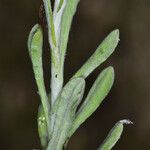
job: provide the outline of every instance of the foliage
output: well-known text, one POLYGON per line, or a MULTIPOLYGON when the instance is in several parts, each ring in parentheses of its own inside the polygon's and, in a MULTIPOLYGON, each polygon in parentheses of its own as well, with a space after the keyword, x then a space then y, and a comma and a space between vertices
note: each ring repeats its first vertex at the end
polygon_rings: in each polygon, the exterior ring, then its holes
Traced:
MULTIPOLYGON (((76 11, 79 0, 55 0, 54 4, 54 8, 52 12, 51 0, 43 0, 45 10, 48 29, 48 40, 51 51, 51 83, 50 85, 51 89, 50 93, 47 94, 45 87, 43 75, 42 55, 43 43, 43 32, 41 26, 38 24, 33 27, 30 33, 28 41, 28 48, 33 67, 34 74, 42 104, 39 106, 38 119, 38 127, 39 135, 41 142, 42 148, 46 150, 61 150, 66 147, 67 143, 69 139, 81 124, 97 109, 109 92, 114 82, 114 71, 113 67, 109 67, 103 70, 95 81, 83 103, 81 105, 79 109, 77 109, 84 95, 85 83, 86 78, 99 66, 113 53, 119 41, 119 30, 115 30, 108 35, 105 39, 98 47, 94 53, 85 63, 75 74, 68 82, 66 85, 63 85, 64 64, 69 34, 70 29, 73 17, 76 11)), ((123 124, 131 122, 124 120, 118 122, 111 131, 106 139, 103 143, 98 150, 109 150, 113 147, 120 137, 123 130, 123 124)))

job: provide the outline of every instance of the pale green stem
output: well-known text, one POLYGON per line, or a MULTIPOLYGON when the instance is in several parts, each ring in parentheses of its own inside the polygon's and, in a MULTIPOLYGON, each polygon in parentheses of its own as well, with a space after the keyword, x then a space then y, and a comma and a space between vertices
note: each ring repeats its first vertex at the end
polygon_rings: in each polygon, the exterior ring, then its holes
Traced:
POLYGON ((51 86, 50 84, 51 90, 51 105, 53 105, 53 104, 57 98, 62 88, 63 82, 63 73, 62 69, 60 65, 60 56, 56 41, 55 26, 54 27, 53 15, 52 11, 51 4, 50 0, 44 0, 44 4, 46 12, 47 21, 48 27, 48 32, 49 42, 51 49, 51 86))
POLYGON ((53 53, 51 59, 52 59, 51 66, 51 104, 53 105, 59 94, 62 89, 63 83, 63 70, 60 66, 60 62, 59 58, 56 57, 58 57, 57 54, 53 53))

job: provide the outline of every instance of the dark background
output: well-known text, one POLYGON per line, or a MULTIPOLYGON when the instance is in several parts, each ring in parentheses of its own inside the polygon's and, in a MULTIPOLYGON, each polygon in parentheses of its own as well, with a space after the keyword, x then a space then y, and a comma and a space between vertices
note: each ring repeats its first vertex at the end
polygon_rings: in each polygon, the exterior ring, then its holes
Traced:
MULTIPOLYGON (((130 125, 125 128, 124 133, 121 139, 114 149, 119 150, 150 150, 150 66, 150 0, 81 0, 79 7, 72 26, 65 67, 65 79, 68 80, 71 76, 95 50, 98 45, 110 31, 119 27, 121 34, 121 41, 116 51, 107 62, 96 70, 87 81, 87 89, 89 89, 99 72, 105 67, 109 65, 113 65, 116 73, 116 78, 114 86, 109 95, 98 110, 81 126, 72 138, 68 146, 68 150, 96 150, 98 146, 103 140, 112 127, 118 120, 127 118, 133 121, 134 125, 130 125)), ((29 31, 34 24, 38 22, 38 12, 40 1, 34 0, 0 0, 0 149, 5 150, 29 150, 40 147, 37 131, 37 125, 36 120, 38 105, 40 103, 29 57, 26 44, 29 31)), ((48 87, 50 75, 49 60, 49 53, 46 48, 44 53, 45 79, 48 87)))

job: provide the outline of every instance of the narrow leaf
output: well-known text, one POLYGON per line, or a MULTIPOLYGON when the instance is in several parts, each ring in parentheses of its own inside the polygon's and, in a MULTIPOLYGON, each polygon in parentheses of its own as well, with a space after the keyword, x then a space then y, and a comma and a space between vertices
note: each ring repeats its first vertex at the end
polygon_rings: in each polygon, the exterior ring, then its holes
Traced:
POLYGON ((54 4, 54 8, 53 15, 56 15, 57 11, 58 13, 59 11, 62 7, 64 3, 64 1, 67 1, 65 0, 55 0, 54 4))
POLYGON ((37 119, 38 125, 38 131, 41 143, 43 149, 45 149, 48 143, 48 133, 46 120, 42 106, 43 105, 40 105, 38 111, 38 121, 37 119))
POLYGON ((81 67, 75 75, 74 77, 81 77, 86 78, 91 73, 101 64, 113 53, 115 49, 118 44, 119 40, 119 30, 115 30, 109 34, 99 46, 92 56, 87 60, 85 64, 81 67))
POLYGON ((75 111, 79 103, 82 98, 84 91, 85 83, 84 79, 80 78, 75 78, 77 79, 72 79, 63 89, 61 94, 57 101, 55 102, 55 106, 53 106, 53 110, 54 109, 51 116, 54 121, 53 129, 53 133, 51 141, 49 143, 48 147, 52 149, 62 149, 62 147, 67 139, 68 132, 72 124, 73 119, 75 116, 75 111))
POLYGON ((64 2, 64 0, 60 0, 57 10, 58 13, 61 8, 64 2))
POLYGON ((113 84, 114 80, 114 71, 112 67, 108 67, 103 71, 102 72, 98 77, 92 87, 84 102, 77 113, 77 115, 73 123, 73 125, 70 132, 70 137, 82 123, 96 110, 107 95, 109 92, 113 84))
POLYGON ((70 29, 73 17, 76 11, 76 10, 79 0, 66 0, 66 5, 64 9, 64 11, 62 17, 61 25, 60 38, 59 43, 60 43, 59 47, 61 55, 61 61, 63 67, 64 59, 67 47, 68 39, 70 29))
POLYGON ((126 124, 132 124, 132 122, 128 120, 122 120, 117 123, 116 124, 111 130, 106 138, 102 144, 98 149, 99 150, 111 150, 120 138, 123 131, 123 125, 126 124))
POLYGON ((55 29, 53 19, 53 15, 52 11, 51 0, 43 0, 44 5, 45 9, 47 22, 48 26, 49 38, 49 42, 51 46, 52 50, 53 50, 56 45, 56 40, 55 29))
POLYGON ((43 38, 43 34, 40 26, 39 25, 35 25, 32 29, 29 35, 28 44, 28 48, 30 57, 33 65, 33 69, 35 74, 36 81, 39 82, 36 84, 39 84, 40 81, 43 80, 43 74, 42 59, 42 54, 43 38))
POLYGON ((54 22, 56 36, 57 46, 58 48, 60 43, 59 41, 60 37, 61 25, 62 19, 62 15, 63 15, 67 0, 55 0, 54 7, 53 16, 54 22))
POLYGON ((30 57, 32 62, 33 68, 34 73, 38 89, 40 97, 41 97, 42 104, 44 109, 45 116, 46 118, 47 124, 49 124, 49 106, 50 108, 48 100, 44 83, 43 73, 42 58, 42 53, 43 39, 43 35, 41 27, 39 25, 35 25, 32 29, 29 35, 28 44, 28 48, 30 57))

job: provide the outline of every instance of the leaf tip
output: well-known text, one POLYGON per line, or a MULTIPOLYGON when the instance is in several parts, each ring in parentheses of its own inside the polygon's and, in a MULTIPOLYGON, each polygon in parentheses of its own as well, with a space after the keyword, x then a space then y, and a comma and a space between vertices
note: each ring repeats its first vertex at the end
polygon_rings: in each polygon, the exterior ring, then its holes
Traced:
POLYGON ((120 30, 119 29, 115 29, 114 31, 117 36, 119 37, 120 35, 120 30))
POLYGON ((114 29, 116 30, 112 31, 112 33, 117 41, 119 42, 120 40, 120 30, 118 29, 114 29))
POLYGON ((108 72, 112 75, 112 76, 114 80, 115 73, 114 68, 112 66, 108 66, 110 67, 106 68, 108 72))
POLYGON ((38 24, 37 24, 33 26, 29 34, 27 44, 29 52, 31 51, 31 45, 33 38, 34 37, 36 32, 40 32, 42 35, 42 30, 40 25, 38 24))
POLYGON ((133 124, 133 122, 127 119, 122 120, 118 121, 123 124, 128 124, 126 125, 130 124, 133 124))
POLYGON ((114 71, 114 70, 113 66, 110 66, 106 69, 113 73, 114 71))

